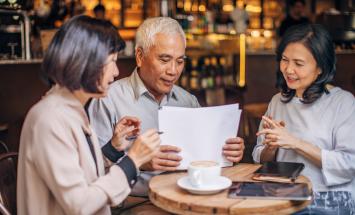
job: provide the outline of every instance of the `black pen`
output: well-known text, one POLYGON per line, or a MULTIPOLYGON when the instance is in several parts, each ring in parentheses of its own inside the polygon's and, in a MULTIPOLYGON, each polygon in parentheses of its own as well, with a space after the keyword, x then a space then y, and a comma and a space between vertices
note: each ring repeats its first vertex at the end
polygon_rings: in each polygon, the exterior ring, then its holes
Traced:
MULTIPOLYGON (((133 140, 137 139, 138 135, 131 135, 133 136, 129 136, 125 138, 127 141, 135 141, 133 140)), ((161 131, 156 132, 160 135, 164 133, 161 131)))

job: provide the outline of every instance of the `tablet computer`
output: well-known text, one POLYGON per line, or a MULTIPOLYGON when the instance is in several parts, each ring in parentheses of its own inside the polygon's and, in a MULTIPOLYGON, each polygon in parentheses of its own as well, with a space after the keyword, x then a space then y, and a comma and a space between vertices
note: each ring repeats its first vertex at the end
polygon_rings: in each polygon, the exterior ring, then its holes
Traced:
POLYGON ((233 182, 232 186, 229 188, 228 197, 231 198, 243 198, 266 199, 289 200, 311 200, 312 196, 312 192, 308 189, 308 185, 305 183, 286 183, 264 182, 233 182))

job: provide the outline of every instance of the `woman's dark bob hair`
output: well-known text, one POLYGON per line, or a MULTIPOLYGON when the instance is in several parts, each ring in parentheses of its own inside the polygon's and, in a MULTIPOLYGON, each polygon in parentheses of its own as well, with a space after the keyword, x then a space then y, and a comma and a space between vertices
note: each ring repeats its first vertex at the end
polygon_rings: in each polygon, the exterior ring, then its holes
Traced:
POLYGON ((47 50, 43 61, 42 68, 45 77, 49 82, 53 82, 67 88, 71 91, 82 89, 90 93, 99 93, 98 84, 102 77, 103 69, 106 60, 109 55, 120 51, 125 48, 125 43, 120 36, 116 28, 108 21, 101 20, 85 16, 76 16, 71 19, 62 26, 55 35, 47 50))
POLYGON ((332 39, 330 35, 322 26, 314 24, 303 24, 301 25, 297 25, 289 28, 286 32, 279 44, 276 51, 278 66, 276 87, 280 90, 283 97, 282 101, 286 103, 292 100, 295 95, 295 90, 288 88, 287 84, 280 70, 280 62, 282 58, 282 55, 286 47, 291 43, 301 43, 310 51, 322 73, 317 78, 304 92, 301 101, 304 103, 311 103, 315 101, 323 95, 323 93, 329 93, 326 87, 334 78, 336 69, 336 56, 332 39))

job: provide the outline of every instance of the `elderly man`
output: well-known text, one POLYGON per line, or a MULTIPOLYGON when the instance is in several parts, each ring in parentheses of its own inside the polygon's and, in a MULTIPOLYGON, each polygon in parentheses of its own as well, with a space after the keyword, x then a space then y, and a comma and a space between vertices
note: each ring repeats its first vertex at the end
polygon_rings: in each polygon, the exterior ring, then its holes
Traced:
MULTIPOLYGON (((136 59, 137 67, 131 76, 117 81, 111 85, 107 97, 102 99, 93 100, 89 108, 89 112, 92 124, 98 135, 101 145, 108 145, 112 138, 115 138, 115 124, 125 115, 138 117, 141 121, 141 130, 144 131, 150 128, 158 128, 158 109, 162 106, 200 107, 196 97, 174 84, 179 78, 182 72, 184 65, 186 41, 185 35, 182 29, 176 20, 166 17, 157 17, 145 20, 136 33, 136 59)), ((156 170, 163 171, 174 171, 179 165, 182 158, 176 153, 181 150, 174 146, 165 145, 160 147, 160 151, 155 158, 141 168, 142 172, 138 182, 131 193, 134 195, 143 196, 147 196, 148 181, 156 170)), ((244 142, 241 138, 229 138, 223 148, 223 154, 230 162, 239 162, 243 156, 244 142)))

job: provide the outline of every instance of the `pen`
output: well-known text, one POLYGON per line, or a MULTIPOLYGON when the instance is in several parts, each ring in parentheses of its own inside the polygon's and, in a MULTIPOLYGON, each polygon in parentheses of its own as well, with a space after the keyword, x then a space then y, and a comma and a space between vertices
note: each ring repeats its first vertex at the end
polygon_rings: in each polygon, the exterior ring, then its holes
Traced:
MULTIPOLYGON (((133 141, 139 136, 137 135, 131 135, 133 136, 129 136, 125 138, 127 141, 133 141)), ((156 132, 160 135, 164 133, 165 132, 160 131, 156 132)))

